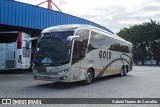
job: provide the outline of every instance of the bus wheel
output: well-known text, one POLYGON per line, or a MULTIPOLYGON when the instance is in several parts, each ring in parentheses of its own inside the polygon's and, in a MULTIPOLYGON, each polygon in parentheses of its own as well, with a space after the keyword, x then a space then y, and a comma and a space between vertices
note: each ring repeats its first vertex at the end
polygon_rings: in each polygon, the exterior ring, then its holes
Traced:
POLYGON ((88 69, 87 74, 86 81, 85 79, 84 84, 89 85, 92 81, 94 77, 93 78, 94 75, 92 70, 90 69, 88 69))
POLYGON ((121 71, 121 72, 117 75, 121 77, 124 76, 124 66, 123 68, 122 66, 121 71))
POLYGON ((122 75, 126 76, 128 72, 128 66, 127 66, 125 67, 124 68, 124 74, 122 75))

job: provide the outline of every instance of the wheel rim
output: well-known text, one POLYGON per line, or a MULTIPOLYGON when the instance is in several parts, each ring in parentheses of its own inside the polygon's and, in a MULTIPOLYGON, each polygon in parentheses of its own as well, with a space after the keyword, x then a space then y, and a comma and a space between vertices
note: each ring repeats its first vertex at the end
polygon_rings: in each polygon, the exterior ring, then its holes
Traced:
POLYGON ((87 80, 89 83, 92 79, 92 75, 90 71, 87 73, 87 80))

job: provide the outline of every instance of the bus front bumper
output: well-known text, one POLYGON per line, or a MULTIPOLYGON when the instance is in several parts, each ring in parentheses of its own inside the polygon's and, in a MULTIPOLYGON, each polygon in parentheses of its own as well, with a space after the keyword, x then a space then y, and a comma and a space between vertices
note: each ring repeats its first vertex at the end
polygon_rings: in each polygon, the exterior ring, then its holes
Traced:
POLYGON ((69 76, 65 75, 45 75, 39 74, 34 72, 34 76, 33 76, 35 80, 42 80, 49 81, 53 81, 57 82, 55 81, 59 82, 63 81, 64 82, 69 82, 67 77, 69 76))

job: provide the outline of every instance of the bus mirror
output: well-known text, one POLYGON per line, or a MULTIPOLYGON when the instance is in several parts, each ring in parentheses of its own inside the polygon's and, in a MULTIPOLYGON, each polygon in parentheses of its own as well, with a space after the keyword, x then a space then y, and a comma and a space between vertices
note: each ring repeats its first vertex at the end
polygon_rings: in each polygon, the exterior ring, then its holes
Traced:
POLYGON ((40 37, 33 37, 35 38, 30 38, 29 41, 26 42, 26 48, 29 49, 29 44, 30 46, 31 41, 36 40, 40 37))
POLYGON ((35 38, 30 38, 29 42, 30 41, 37 40, 39 37, 33 37, 35 38))
POLYGON ((69 36, 67 39, 68 42, 70 42, 74 39, 81 37, 77 35, 74 36, 69 36))
POLYGON ((67 42, 67 49, 70 49, 71 47, 71 42, 67 42))
POLYGON ((81 36, 76 35, 74 36, 69 36, 67 39, 67 49, 71 48, 72 40, 73 40, 80 37, 81 36))

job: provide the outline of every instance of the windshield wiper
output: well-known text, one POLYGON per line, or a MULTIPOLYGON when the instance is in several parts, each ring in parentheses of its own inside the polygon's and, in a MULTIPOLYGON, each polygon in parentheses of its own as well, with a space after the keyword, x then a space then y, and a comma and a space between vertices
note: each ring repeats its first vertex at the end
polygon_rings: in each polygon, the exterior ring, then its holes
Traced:
MULTIPOLYGON (((54 61, 55 65, 59 66, 57 65, 59 65, 53 56, 52 54, 52 57, 49 53, 48 55, 48 59, 49 57, 53 63, 54 61)), ((53 65, 52 62, 51 65, 53 65)))

